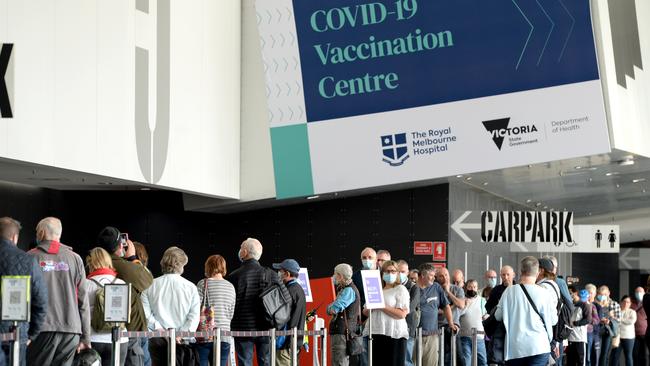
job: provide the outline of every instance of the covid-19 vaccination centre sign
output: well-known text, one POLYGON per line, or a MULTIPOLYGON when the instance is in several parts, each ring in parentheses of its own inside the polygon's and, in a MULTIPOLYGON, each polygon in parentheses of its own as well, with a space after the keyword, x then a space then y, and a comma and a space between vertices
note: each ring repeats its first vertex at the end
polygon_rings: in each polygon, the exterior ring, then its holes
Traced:
POLYGON ((267 81, 266 93, 268 101, 277 198, 285 198, 393 184, 608 152, 610 147, 592 26, 589 1, 545 0, 467 0, 445 1, 406 0, 357 1, 347 0, 257 0, 256 5, 259 34, 267 81))

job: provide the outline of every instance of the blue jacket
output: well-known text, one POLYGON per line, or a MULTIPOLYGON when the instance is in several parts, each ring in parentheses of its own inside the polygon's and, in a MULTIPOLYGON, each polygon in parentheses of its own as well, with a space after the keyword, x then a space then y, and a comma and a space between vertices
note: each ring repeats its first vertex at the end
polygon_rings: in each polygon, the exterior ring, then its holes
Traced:
MULTIPOLYGON (((42 272, 35 258, 24 252, 11 242, 7 240, 0 238, 0 275, 31 275, 30 289, 31 297, 31 311, 29 324, 25 323, 21 323, 21 343, 26 342, 28 338, 34 340, 39 334, 46 315, 48 304, 48 292, 42 276, 42 272)), ((0 332, 5 333, 9 332, 12 324, 6 321, 0 323, 0 332)))

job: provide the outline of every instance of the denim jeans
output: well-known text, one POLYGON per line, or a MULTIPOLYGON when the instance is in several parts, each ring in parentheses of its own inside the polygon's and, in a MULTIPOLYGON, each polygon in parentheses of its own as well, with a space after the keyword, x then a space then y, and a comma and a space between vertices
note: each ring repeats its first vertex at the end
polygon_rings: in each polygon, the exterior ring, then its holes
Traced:
POLYGON ((238 366, 253 366, 253 353, 254 347, 256 352, 258 366, 270 366, 270 341, 268 337, 235 337, 235 348, 237 356, 238 366))
MULTIPOLYGON (((208 342, 206 343, 195 343, 194 347, 196 348, 199 354, 200 364, 201 366, 205 366, 212 365, 213 353, 213 342, 208 342)), ((227 342, 221 342, 220 366, 226 366, 229 358, 230 350, 230 344, 227 342)))
MULTIPOLYGON (((460 354, 462 355, 464 362, 466 366, 472 365, 472 337, 460 337, 460 341, 461 347, 460 354)), ((479 338, 477 341, 477 361, 479 366, 487 366, 487 354, 484 339, 479 338)))
POLYGON ((600 353, 599 366, 608 366, 609 362, 609 354, 611 347, 612 337, 608 335, 603 335, 605 336, 601 336, 601 343, 600 341, 601 348, 600 353))
POLYGON ((545 366, 549 363, 550 353, 545 353, 547 354, 542 354, 538 355, 515 359, 510 360, 506 361, 506 366, 545 366))
POLYGON ((144 366, 150 366, 152 365, 151 356, 149 350, 149 339, 145 337, 141 338, 140 339, 140 343, 143 353, 143 362, 144 366))
POLYGON ((413 360, 415 355, 414 354, 415 343, 416 339, 414 338, 408 338, 407 343, 406 349, 406 353, 405 366, 414 366, 413 360))

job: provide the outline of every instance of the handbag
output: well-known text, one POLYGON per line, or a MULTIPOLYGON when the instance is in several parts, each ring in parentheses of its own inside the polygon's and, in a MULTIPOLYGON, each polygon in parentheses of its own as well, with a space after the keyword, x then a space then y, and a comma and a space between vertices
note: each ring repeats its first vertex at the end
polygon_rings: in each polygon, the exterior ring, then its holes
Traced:
MULTIPOLYGON (((207 277, 204 281, 204 293, 203 300, 201 305, 199 323, 196 331, 210 331, 216 328, 215 315, 214 308, 209 300, 208 283, 207 277)), ((197 342, 213 342, 213 337, 196 337, 197 342)))

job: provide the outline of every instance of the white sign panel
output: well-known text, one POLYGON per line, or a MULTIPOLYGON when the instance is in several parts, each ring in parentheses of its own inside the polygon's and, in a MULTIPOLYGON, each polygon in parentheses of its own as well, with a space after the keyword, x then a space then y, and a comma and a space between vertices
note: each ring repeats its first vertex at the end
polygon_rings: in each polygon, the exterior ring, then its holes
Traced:
POLYGON ((524 243, 516 242, 510 244, 511 252, 559 252, 582 253, 619 253, 620 249, 620 230, 618 225, 573 225, 573 240, 569 242, 535 243, 524 243))
POLYGON ((385 307, 384 303, 383 290, 381 275, 379 270, 362 270, 361 273, 363 283, 363 287, 365 299, 365 307, 368 309, 380 309, 385 307))
POLYGON ((299 274, 298 278, 298 282, 302 288, 305 294, 305 298, 307 303, 309 303, 313 302, 313 298, 309 280, 309 277, 307 268, 301 268, 299 274))
POLYGON ((2 321, 29 321, 30 317, 30 276, 2 276, 1 290, 2 302, 2 321))
POLYGON ((105 310, 104 321, 106 322, 121 323, 128 323, 130 320, 131 284, 107 284, 104 286, 105 296, 105 310))

